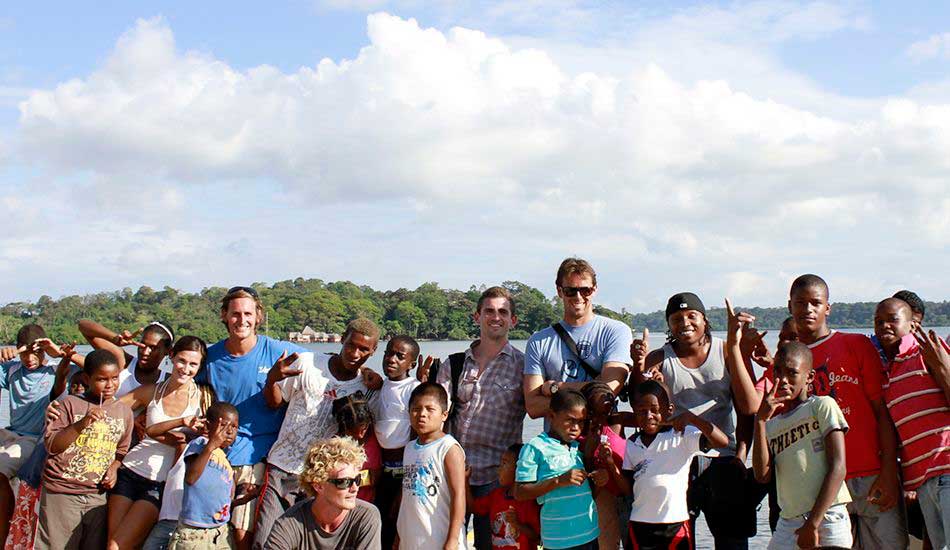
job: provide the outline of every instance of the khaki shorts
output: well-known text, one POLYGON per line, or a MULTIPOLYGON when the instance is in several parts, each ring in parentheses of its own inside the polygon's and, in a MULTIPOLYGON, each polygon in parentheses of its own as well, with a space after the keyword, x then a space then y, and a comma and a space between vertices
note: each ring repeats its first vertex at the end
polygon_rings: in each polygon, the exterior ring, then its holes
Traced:
MULTIPOLYGON (((238 466, 233 468, 235 489, 239 490, 240 485, 249 483, 254 485, 263 486, 265 479, 265 463, 258 463, 253 465, 238 466)), ((235 529, 246 531, 252 531, 254 527, 256 518, 256 509, 257 499, 254 499, 249 502, 233 508, 232 510, 230 522, 235 529)))
POLYGON ((20 435, 5 429, 0 429, 0 474, 4 475, 7 479, 11 479, 15 477, 19 469, 30 456, 38 443, 39 436, 20 435))

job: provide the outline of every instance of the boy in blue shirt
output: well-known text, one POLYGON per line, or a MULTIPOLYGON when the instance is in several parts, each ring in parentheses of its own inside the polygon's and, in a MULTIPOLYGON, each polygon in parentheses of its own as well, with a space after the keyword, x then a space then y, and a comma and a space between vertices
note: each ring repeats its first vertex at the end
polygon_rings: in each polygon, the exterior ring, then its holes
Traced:
POLYGON ((59 358, 63 353, 47 336, 43 328, 35 324, 27 324, 19 330, 16 337, 16 347, 0 348, 0 389, 9 392, 9 410, 10 426, 0 430, 0 541, 6 539, 15 500, 10 481, 34 450, 43 432, 45 409, 49 403, 57 368, 53 365, 46 363, 46 355, 59 358))
POLYGON ((550 549, 596 550, 599 533, 597 513, 578 441, 586 419, 586 398, 573 388, 554 392, 547 417, 550 428, 525 444, 520 454, 516 470, 514 496, 518 500, 536 499, 541 506, 541 535, 543 546, 550 549))
POLYGON ((184 452, 185 468, 185 481, 178 526, 169 541, 169 550, 228 549, 233 548, 233 539, 228 523, 230 519, 234 485, 232 469, 225 453, 237 436, 239 417, 237 409, 229 403, 217 401, 206 411, 209 437, 198 437, 189 444, 184 452))

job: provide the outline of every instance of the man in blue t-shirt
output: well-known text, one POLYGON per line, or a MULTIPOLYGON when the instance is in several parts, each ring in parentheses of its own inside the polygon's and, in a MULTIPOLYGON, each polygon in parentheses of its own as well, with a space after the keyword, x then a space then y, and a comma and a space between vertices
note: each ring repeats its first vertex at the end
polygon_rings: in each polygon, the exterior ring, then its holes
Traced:
POLYGON ((628 371, 629 349, 632 342, 632 332, 624 323, 594 314, 593 301, 597 289, 596 274, 588 262, 576 257, 563 260, 558 270, 556 281, 557 292, 563 303, 564 317, 559 323, 572 338, 582 359, 586 362, 593 372, 589 373, 552 327, 547 327, 533 334, 526 345, 523 383, 527 412, 533 418, 543 417, 548 411, 551 396, 562 388, 580 389, 584 384, 596 378, 609 384, 615 393, 619 393, 626 379, 628 371))
MULTIPOLYGON (((228 331, 228 337, 208 348, 206 366, 196 377, 196 381, 210 385, 214 389, 217 399, 234 405, 239 413, 239 426, 235 440, 228 450, 227 458, 234 471, 234 482, 239 494, 257 490, 263 484, 265 470, 263 461, 277 437, 287 408, 272 409, 266 406, 262 392, 269 370, 283 355, 288 356, 308 350, 299 346, 260 335, 256 331, 263 317, 263 308, 257 291, 249 287, 234 287, 229 290, 221 302, 220 316, 228 331)), ((253 537, 248 534, 253 528, 255 512, 255 499, 245 504, 233 507, 230 520, 235 530, 235 538, 238 548, 248 548, 253 537)))

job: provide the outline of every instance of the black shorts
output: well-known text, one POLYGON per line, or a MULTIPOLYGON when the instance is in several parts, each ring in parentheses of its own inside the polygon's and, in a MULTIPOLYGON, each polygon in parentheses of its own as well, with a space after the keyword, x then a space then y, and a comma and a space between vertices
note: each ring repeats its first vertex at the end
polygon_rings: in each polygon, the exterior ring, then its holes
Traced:
POLYGON ((119 495, 134 501, 132 502, 143 500, 151 503, 157 508, 161 509, 161 497, 165 483, 151 480, 144 477, 123 466, 118 471, 116 484, 110 492, 110 495, 119 495))
POLYGON ((634 550, 690 550, 692 537, 689 522, 663 524, 647 523, 631 521, 628 524, 634 550))

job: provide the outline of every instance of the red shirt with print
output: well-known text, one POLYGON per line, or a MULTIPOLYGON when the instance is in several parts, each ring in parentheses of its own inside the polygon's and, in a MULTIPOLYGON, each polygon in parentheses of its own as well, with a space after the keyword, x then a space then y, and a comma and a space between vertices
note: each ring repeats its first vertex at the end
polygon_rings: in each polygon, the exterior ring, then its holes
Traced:
POLYGON ((519 533, 517 540, 509 532, 510 526, 504 515, 511 507, 515 509, 518 521, 532 527, 536 533, 540 533, 540 510, 535 500, 519 501, 513 499, 504 487, 498 487, 485 496, 474 499, 472 512, 478 515, 488 515, 491 523, 492 546, 493 550, 536 550, 539 540, 529 540, 524 533, 519 533))
POLYGON ((864 335, 832 331, 829 335, 808 346, 813 354, 814 381, 809 387, 809 395, 830 396, 834 398, 845 416, 849 429, 845 435, 847 479, 879 474, 881 466, 879 453, 881 449, 878 431, 878 422, 870 402, 883 400, 883 371, 879 354, 869 338, 864 335))

